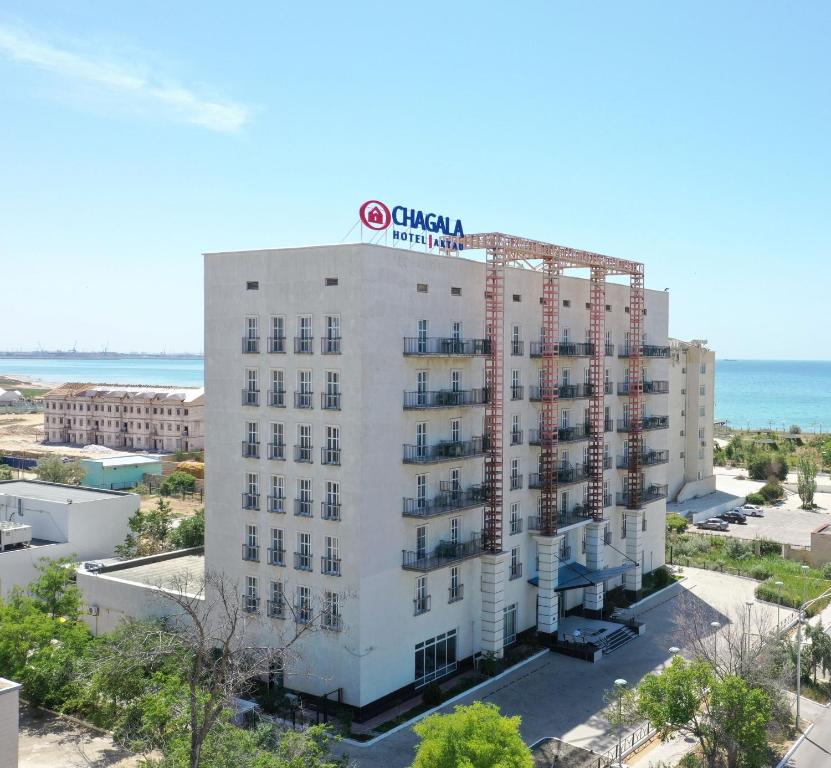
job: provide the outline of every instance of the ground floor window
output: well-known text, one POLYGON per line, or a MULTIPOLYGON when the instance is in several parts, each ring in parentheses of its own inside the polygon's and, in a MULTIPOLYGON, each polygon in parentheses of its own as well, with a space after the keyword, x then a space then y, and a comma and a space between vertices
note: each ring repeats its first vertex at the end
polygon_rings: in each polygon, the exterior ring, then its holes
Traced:
POLYGON ((508 646, 516 641, 516 629, 517 623, 516 619, 517 613, 517 603, 506 606, 503 610, 503 632, 504 638, 503 645, 508 646))
POLYGON ((453 629, 447 632, 419 643, 415 647, 415 683, 416 687, 422 686, 433 680, 453 672, 457 667, 457 630, 453 629))

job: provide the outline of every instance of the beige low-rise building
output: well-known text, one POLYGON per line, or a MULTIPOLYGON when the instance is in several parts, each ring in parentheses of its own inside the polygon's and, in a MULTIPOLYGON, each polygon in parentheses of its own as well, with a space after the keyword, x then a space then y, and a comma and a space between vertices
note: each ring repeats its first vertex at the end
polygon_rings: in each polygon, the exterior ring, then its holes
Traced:
POLYGON ((78 383, 68 383, 55 388, 44 396, 44 420, 45 442, 84 445, 96 444, 119 450, 144 450, 160 452, 197 451, 204 448, 203 418, 204 388, 169 387, 78 383))

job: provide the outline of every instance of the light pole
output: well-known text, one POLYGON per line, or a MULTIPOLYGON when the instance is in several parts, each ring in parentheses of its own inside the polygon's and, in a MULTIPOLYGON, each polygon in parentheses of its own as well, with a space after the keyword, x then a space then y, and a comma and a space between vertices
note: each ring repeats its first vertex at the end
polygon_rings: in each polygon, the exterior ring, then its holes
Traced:
POLYGON ((796 729, 799 730, 801 695, 801 662, 803 614, 806 600, 807 586, 807 573, 810 567, 804 564, 801 568, 803 576, 803 600, 798 609, 797 642, 797 657, 796 680, 796 729))
POLYGON ((743 635, 742 648, 742 668, 744 664, 745 659, 749 665, 750 649, 750 634, 751 612, 753 601, 746 601, 747 610, 747 621, 743 635))
POLYGON ((622 698, 624 689, 628 684, 626 680, 622 678, 618 678, 614 682, 617 694, 618 704, 618 745, 617 756, 618 764, 620 764, 622 760, 622 698))
POLYGON ((712 621, 710 624, 714 631, 714 667, 717 671, 718 662, 717 639, 718 631, 722 624, 718 621, 712 621))
POLYGON ((776 581, 775 585, 777 588, 777 635, 780 630, 780 620, 781 598, 781 589, 783 585, 783 581, 776 581))

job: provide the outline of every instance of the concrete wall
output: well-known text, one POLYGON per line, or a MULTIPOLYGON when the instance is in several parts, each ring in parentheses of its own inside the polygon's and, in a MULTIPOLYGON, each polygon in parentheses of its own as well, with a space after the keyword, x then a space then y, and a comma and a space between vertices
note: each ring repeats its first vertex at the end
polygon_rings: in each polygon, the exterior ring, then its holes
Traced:
POLYGON ((19 697, 19 684, 0 678, 0 768, 17 768, 18 764, 19 697))
POLYGON ((104 465, 101 460, 91 459, 81 459, 80 463, 86 472, 84 484, 93 487, 109 489, 121 489, 133 487, 143 481, 145 474, 161 476, 162 472, 161 460, 155 463, 140 462, 135 464, 110 466, 104 465))
POLYGON ((685 483, 677 493, 676 501, 680 503, 712 493, 716 490, 716 481, 715 474, 700 480, 696 480, 685 483))

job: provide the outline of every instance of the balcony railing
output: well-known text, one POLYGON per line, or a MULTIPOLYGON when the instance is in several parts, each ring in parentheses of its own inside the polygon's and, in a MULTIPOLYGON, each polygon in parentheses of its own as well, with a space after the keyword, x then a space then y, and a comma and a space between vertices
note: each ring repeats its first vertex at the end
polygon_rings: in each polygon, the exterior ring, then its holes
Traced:
POLYGON ((272 407, 285 407, 285 389, 270 389, 268 392, 268 404, 272 407))
POLYGON ((285 549, 281 548, 267 548, 268 564, 276 566, 285 566, 285 549))
POLYGON ((421 409, 481 405, 488 402, 487 390, 483 388, 466 390, 410 391, 403 392, 403 409, 421 409))
POLYGON ((285 619, 285 608, 283 599, 278 601, 267 601, 267 615, 271 618, 285 619))
POLYGON ((298 354, 313 354, 313 337, 309 336, 294 337, 294 351, 298 354))
POLYGON ((259 389, 242 389, 242 406, 259 406, 259 389))
POLYGON ((297 570, 312 571, 312 557, 311 553, 295 552, 294 555, 294 568, 297 570))
POLYGON ((330 392, 332 393, 323 392, 321 395, 321 408, 325 410, 341 410, 341 392, 330 392))
POLYGON ((450 337, 433 337, 423 338, 405 337, 403 341, 403 355, 453 356, 458 357, 482 355, 490 355, 491 345, 489 339, 458 339, 450 337))
POLYGON ((521 385, 512 385, 510 388, 510 398, 512 401, 516 401, 524 399, 524 387, 521 385))
POLYGON ((509 580, 513 580, 519 578, 521 578, 523 570, 523 563, 511 563, 509 566, 509 580))
POLYGON ((341 505, 338 503, 325 502, 321 502, 321 518, 325 520, 334 521, 341 521, 341 505))
POLYGON ((510 445, 521 445, 523 442, 523 430, 512 430, 510 434, 510 445))
POLYGON ((242 457, 247 458, 259 458, 260 452, 260 446, 259 442, 249 441, 242 441, 242 457))
POLYGON ((326 355, 335 354, 341 354, 341 337, 323 337, 321 340, 321 353, 326 355))
MULTIPOLYGON (((642 382, 642 391, 646 394, 667 394, 669 391, 669 382, 661 380, 649 380, 642 382)), ((617 394, 623 396, 629 395, 630 391, 630 383, 627 381, 617 383, 617 394)))
MULTIPOLYGON (((557 436, 558 442, 573 442, 583 440, 588 440, 590 436, 590 430, 583 424, 569 427, 562 427, 557 430, 557 436)), ((529 441, 529 445, 541 445, 542 441, 541 435, 539 429, 530 430, 529 441)))
POLYGON ((321 463, 324 465, 339 466, 341 463, 341 450, 338 448, 331 448, 321 447, 321 463))
POLYGON ((321 573, 334 576, 341 576, 341 562, 340 558, 324 556, 321 557, 321 573))
POLYGON ((245 561, 259 562, 259 551, 260 549, 258 545, 254 545, 242 544, 242 559, 245 561))
MULTIPOLYGON (((643 491, 641 499, 642 503, 648 503, 662 499, 667 497, 668 486, 652 484, 646 487, 643 491)), ((627 506, 629 503, 629 492, 627 490, 616 494, 616 504, 619 506, 627 506)))
POLYGON ((294 408, 309 409, 313 408, 313 393, 309 391, 296 391, 294 394, 294 408))
POLYGON ((564 545, 559 548, 558 556, 561 561, 567 561, 571 559, 572 553, 572 549, 570 545, 564 545))
POLYGON ((605 356, 614 356, 615 351, 615 347, 613 343, 605 343, 605 356))
POLYGON ((242 495, 242 508, 249 510, 259 510, 260 506, 259 498, 259 494, 255 493, 244 493, 242 495))
POLYGON ((268 503, 267 511, 272 513, 281 514, 285 514, 285 498, 281 496, 268 495, 267 499, 268 503))
POLYGON ((542 401, 544 397, 551 396, 561 399, 583 399, 591 397, 592 393, 592 384, 566 384, 558 387, 550 387, 530 386, 530 401, 535 402, 542 401))
POLYGON ((311 445, 295 445, 294 450, 294 459, 296 462, 307 463, 313 463, 313 449, 311 445))
POLYGON ((426 595, 420 597, 414 598, 413 602, 414 606, 414 615, 419 615, 430 611, 431 607, 431 595, 426 595))
POLYGON ((255 336, 253 337, 242 337, 242 352, 247 354, 250 353, 259 353, 259 336, 255 336))
POLYGON ((464 584, 456 584, 458 585, 448 587, 448 603, 456 602, 463 599, 464 595, 464 584))
POLYGON ((247 613, 259 613, 259 606, 260 598, 253 596, 247 595, 243 597, 243 610, 247 613))
POLYGON ((285 353, 285 336, 278 336, 276 337, 272 336, 267 338, 268 350, 269 353, 285 353))
MULTIPOLYGON (((641 466, 653 466, 668 463, 669 459, 669 451, 665 450, 650 450, 644 452, 641 456, 641 466)), ((622 469, 628 469, 630 457, 627 455, 617 457, 617 468, 622 469)))
POLYGON ((516 475, 510 475, 510 490, 515 490, 523 488, 523 475, 520 474, 516 475))
POLYGON ((440 515, 445 513, 484 505, 488 500, 486 485, 475 485, 465 490, 453 488, 451 482, 443 482, 440 494, 431 499, 403 498, 403 517, 429 518, 440 515))
POLYGON ((313 503, 311 499, 295 499, 295 508, 294 512, 295 516, 310 517, 312 516, 313 503))
POLYGON ((588 342, 572 342, 564 341, 557 343, 550 343, 538 341, 530 343, 530 356, 533 358, 539 358, 545 356, 549 351, 565 357, 590 357, 593 353, 594 345, 588 342))
POLYGON ((406 570, 425 572, 444 567, 453 563, 480 555, 483 550, 483 542, 480 534, 476 533, 467 542, 456 542, 448 540, 441 540, 431 554, 421 553, 406 550, 402 550, 402 567, 406 570))
POLYGON ((403 462, 408 463, 425 464, 479 456, 483 455, 487 451, 487 437, 475 437, 470 440, 464 441, 442 441, 433 445, 412 445, 404 444, 403 449, 403 462))
MULTIPOLYGON (((641 345, 641 356, 648 358, 668 358, 670 353, 670 346, 645 345, 641 345)), ((636 349, 628 344, 620 346, 618 354, 619 357, 631 357, 636 349)))
MULTIPOLYGON (((557 485, 565 485, 584 481, 588 479, 588 467, 584 464, 574 464, 576 465, 562 466, 557 469, 557 485)), ((531 473, 529 476, 529 489, 542 489, 548 476, 540 473, 531 473)))
MULTIPOLYGON (((645 416, 642 420, 642 430, 648 430, 663 429, 668 428, 669 424, 668 416, 645 416)), ((627 432, 631 431, 632 425, 630 421, 626 419, 620 419, 617 423, 617 432, 627 432)))
POLYGON ((271 460, 285 460, 285 443, 278 443, 270 442, 268 445, 268 458, 271 460))
POLYGON ((321 615, 321 628, 327 630, 327 631, 340 632, 342 628, 342 619, 341 615, 330 612, 323 612, 321 615))
POLYGON ((513 356, 520 356, 524 355, 524 341, 520 340, 511 340, 510 345, 510 354, 513 356))

